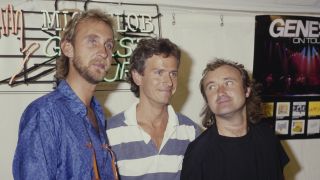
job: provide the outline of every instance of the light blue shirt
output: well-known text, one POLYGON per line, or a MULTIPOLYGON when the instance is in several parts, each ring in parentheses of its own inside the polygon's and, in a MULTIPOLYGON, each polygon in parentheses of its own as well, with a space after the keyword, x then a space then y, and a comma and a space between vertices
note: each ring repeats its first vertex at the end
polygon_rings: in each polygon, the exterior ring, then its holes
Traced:
POLYGON ((36 100, 29 105, 23 114, 20 122, 18 142, 13 163, 13 173, 14 179, 36 180, 39 179, 43 180, 52 179, 62 180, 73 179, 79 179, 90 180, 94 178, 93 163, 93 148, 95 151, 100 178, 104 180, 114 180, 111 164, 111 154, 102 147, 107 141, 105 130, 105 120, 102 109, 97 100, 93 97, 91 102, 91 106, 95 113, 99 128, 99 132, 93 127, 86 115, 87 111, 85 106, 67 83, 66 81, 62 80, 56 90, 36 100), (91 140, 92 147, 87 147, 91 140))

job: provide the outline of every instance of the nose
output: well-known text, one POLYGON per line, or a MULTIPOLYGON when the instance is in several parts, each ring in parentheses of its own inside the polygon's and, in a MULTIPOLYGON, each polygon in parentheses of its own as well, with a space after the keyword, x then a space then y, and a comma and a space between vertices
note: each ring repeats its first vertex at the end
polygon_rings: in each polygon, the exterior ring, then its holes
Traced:
POLYGON ((171 87, 173 84, 173 78, 172 78, 170 73, 165 73, 164 77, 164 81, 167 85, 171 87))
POLYGON ((101 58, 105 59, 109 57, 111 53, 111 51, 107 49, 104 45, 101 45, 99 49, 99 52, 98 53, 101 58))
POLYGON ((218 95, 222 95, 225 94, 225 86, 223 85, 219 85, 217 91, 218 95))

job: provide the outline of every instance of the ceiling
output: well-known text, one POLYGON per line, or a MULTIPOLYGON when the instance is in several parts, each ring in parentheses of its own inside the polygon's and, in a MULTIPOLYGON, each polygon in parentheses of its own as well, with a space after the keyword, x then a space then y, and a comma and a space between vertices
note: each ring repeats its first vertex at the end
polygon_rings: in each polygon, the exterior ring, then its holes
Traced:
MULTIPOLYGON (((238 11, 245 12, 250 12, 267 13, 271 12, 276 13, 288 13, 311 14, 315 14, 320 15, 320 0, 122 0, 121 2, 145 3, 153 3, 157 4, 161 6, 165 6, 175 8, 190 8, 206 10, 238 11)), ((116 2, 120 2, 119 0, 112 0, 116 2)))

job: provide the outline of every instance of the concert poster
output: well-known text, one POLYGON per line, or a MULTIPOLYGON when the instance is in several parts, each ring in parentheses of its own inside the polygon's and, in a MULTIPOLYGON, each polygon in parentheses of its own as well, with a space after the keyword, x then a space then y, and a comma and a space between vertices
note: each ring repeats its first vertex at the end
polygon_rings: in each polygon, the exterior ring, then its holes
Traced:
POLYGON ((319 55, 320 51, 320 17, 304 16, 272 15, 260 15, 255 17, 255 29, 254 62, 252 75, 256 82, 261 85, 261 97, 263 101, 263 110, 265 117, 274 128, 276 134, 282 139, 299 139, 320 138, 319 117, 320 119, 320 59, 319 55))

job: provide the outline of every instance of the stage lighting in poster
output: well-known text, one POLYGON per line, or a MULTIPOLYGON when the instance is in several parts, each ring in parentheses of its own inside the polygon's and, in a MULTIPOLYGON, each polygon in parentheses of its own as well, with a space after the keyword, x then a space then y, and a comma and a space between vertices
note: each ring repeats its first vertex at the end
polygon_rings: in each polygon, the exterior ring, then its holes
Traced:
POLYGON ((293 102, 292 111, 292 116, 296 118, 305 116, 306 110, 306 102, 293 102))
POLYGON ((308 114, 309 112, 309 117, 313 117, 320 116, 320 101, 310 101, 309 103, 308 114))
POLYGON ((277 120, 275 126, 276 135, 277 134, 284 135, 288 135, 289 131, 289 120, 277 120))
POLYGON ((279 118, 283 118, 289 116, 290 114, 290 102, 278 102, 276 107, 277 107, 276 112, 276 116, 279 120, 279 118))
POLYGON ((320 95, 320 56, 319 58, 320 48, 319 27, 320 17, 293 16, 271 15, 263 15, 261 16, 256 16, 256 23, 254 55, 254 61, 253 76, 255 80, 263 85, 262 94, 272 96, 280 96, 315 95, 320 95))
POLYGON ((292 120, 291 134, 293 135, 298 134, 304 134, 304 132, 305 120, 292 120))
POLYGON ((263 108, 263 113, 267 118, 272 117, 273 117, 274 105, 274 103, 272 102, 267 102, 262 104, 263 108))
POLYGON ((320 132, 320 119, 309 119, 308 122, 307 129, 307 133, 308 135, 313 134, 319 134, 320 132))

